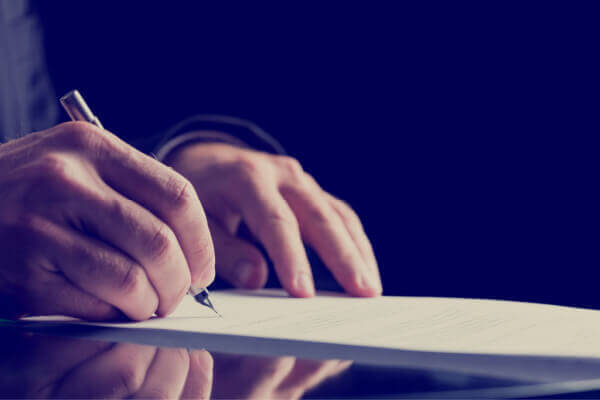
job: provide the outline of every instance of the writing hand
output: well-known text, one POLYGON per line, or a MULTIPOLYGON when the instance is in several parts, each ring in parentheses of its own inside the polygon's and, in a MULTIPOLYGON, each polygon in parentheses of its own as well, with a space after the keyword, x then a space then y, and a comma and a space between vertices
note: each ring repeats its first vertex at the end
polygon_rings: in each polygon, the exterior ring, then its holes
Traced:
POLYGON ((0 296, 0 316, 14 318, 26 314, 60 314, 89 319, 103 319, 114 318, 122 313, 135 320, 147 319, 156 312, 160 317, 169 314, 185 294, 191 282, 198 286, 207 286, 214 279, 214 251, 204 211, 191 184, 176 172, 133 148, 108 132, 86 123, 68 122, 0 146, 0 296))
POLYGON ((315 249, 323 261, 346 291, 356 296, 374 296, 381 293, 381 283, 376 260, 369 241, 356 214, 348 205, 323 190, 311 176, 306 173, 295 159, 240 148, 221 143, 193 143, 175 150, 166 161, 192 182, 206 210, 214 242, 217 262, 217 273, 237 287, 258 288, 265 284, 267 276, 266 262, 258 249, 250 242, 235 235, 242 221, 266 250, 285 289, 294 296, 305 297, 314 295, 314 283, 302 239, 315 249))

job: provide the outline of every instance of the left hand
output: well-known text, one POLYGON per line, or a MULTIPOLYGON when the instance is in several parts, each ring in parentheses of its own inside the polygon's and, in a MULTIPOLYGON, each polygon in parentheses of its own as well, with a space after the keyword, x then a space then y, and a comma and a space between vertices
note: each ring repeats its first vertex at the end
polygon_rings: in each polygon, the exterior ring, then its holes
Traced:
POLYGON ((303 239, 315 250, 340 284, 348 293, 358 296, 376 296, 382 293, 382 288, 377 263, 370 243, 355 212, 345 203, 324 191, 310 175, 304 172, 299 162, 290 157, 270 154, 219 143, 196 143, 178 148, 168 156, 166 162, 192 182, 206 211, 215 249, 217 274, 237 287, 248 288, 259 288, 265 285, 268 271, 267 265, 260 251, 250 242, 235 236, 242 221, 266 250, 284 288, 293 296, 309 297, 314 295, 314 281, 303 244, 303 239))

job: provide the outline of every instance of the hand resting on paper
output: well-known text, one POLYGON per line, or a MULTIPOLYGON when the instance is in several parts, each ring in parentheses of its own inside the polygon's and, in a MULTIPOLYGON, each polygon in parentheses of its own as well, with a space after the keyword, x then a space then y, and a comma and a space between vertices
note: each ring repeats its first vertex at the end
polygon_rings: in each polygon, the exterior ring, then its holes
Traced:
POLYGON ((323 190, 295 159, 241 148, 227 144, 194 142, 175 149, 165 161, 194 184, 206 212, 215 247, 217 274, 237 287, 250 289, 264 287, 268 271, 265 259, 254 243, 239 237, 238 231, 242 223, 249 229, 255 240, 264 247, 284 288, 293 296, 308 297, 314 295, 314 281, 303 244, 303 239, 315 250, 340 284, 348 293, 358 296, 377 296, 382 290, 377 263, 370 243, 355 212, 345 203, 323 190))
POLYGON ((214 251, 204 211, 191 184, 183 177, 163 164, 140 152, 108 132, 86 123, 69 122, 0 145, 0 317, 15 318, 25 315, 59 314, 88 319, 110 319, 124 314, 134 320, 145 320, 154 314, 165 316, 173 310, 188 290, 191 282, 196 286, 206 286, 214 280, 214 251))

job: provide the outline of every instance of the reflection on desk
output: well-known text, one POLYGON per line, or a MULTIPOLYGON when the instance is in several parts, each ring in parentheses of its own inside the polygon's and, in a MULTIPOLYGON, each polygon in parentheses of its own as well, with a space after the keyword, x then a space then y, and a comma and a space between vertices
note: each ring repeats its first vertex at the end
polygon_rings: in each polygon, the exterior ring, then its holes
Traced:
POLYGON ((290 356, 276 357, 230 354, 202 349, 190 349, 152 346, 132 343, 91 340, 81 337, 54 336, 0 325, 0 398, 209 398, 264 399, 331 398, 436 397, 482 398, 487 397, 534 396, 538 392, 545 394, 575 392, 579 389, 598 390, 600 382, 587 381, 574 384, 570 382, 539 386, 540 382, 529 378, 517 379, 436 369, 363 365, 354 364, 350 361, 330 360, 309 360, 290 356))
POLYGON ((347 361, 322 361, 300 360, 293 357, 260 357, 210 353, 204 350, 173 348, 164 348, 128 343, 115 343, 29 334, 16 330, 3 330, 0 352, 3 356, 0 366, 0 396, 5 397, 47 398, 51 397, 64 398, 210 398, 299 398, 310 388, 348 368, 351 363, 347 361))
POLYGON ((28 334, 16 331, 3 333, 1 349, 4 356, 0 365, 0 392, 5 397, 48 398, 52 397, 73 398, 107 398, 146 397, 176 398, 180 396, 195 398, 207 398, 211 392, 213 367, 213 359, 206 350, 195 350, 189 352, 185 349, 165 348, 158 349, 154 347, 127 343, 114 343, 28 334))

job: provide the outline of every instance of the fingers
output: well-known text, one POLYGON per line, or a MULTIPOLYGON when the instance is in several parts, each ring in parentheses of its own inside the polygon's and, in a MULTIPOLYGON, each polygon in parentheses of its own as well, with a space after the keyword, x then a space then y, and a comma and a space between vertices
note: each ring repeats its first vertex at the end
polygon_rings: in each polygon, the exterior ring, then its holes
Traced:
POLYGON ((86 230, 90 230, 101 239, 126 253, 143 268, 159 298, 159 303, 156 313, 160 316, 165 316, 171 313, 189 289, 191 281, 190 273, 188 269, 186 259, 177 239, 170 227, 147 210, 108 187, 104 187, 103 195, 91 195, 74 205, 74 212, 81 221, 86 230))
POLYGON ((275 174, 265 173, 261 168, 264 162, 241 162, 247 168, 237 168, 238 174, 246 178, 234 191, 234 202, 240 208, 245 222, 267 251, 272 261, 282 284, 290 294, 297 296, 312 296, 314 289, 312 278, 302 243, 302 238, 317 251, 321 258, 347 292, 359 296, 375 296, 382 293, 381 281, 371 247, 358 219, 352 211, 341 203, 334 206, 325 193, 312 178, 304 172, 297 161, 288 157, 268 156, 269 164, 275 167, 275 174), (262 171, 261 175, 255 171, 262 171), (271 187, 275 181, 275 188, 271 187))
POLYGON ((65 278, 62 274, 45 271, 36 271, 36 279, 30 281, 30 286, 26 292, 27 297, 20 301, 28 303, 21 308, 29 311, 29 313, 35 315, 64 315, 89 320, 108 320, 115 319, 121 316, 121 312, 109 303, 103 301, 98 298, 87 293, 75 286, 65 278))
POLYGON ((306 240, 317 252, 323 261, 346 291, 356 296, 376 296, 380 291, 376 277, 365 263, 357 247, 348 232, 340 217, 326 201, 322 194, 313 189, 296 187, 290 189, 283 187, 282 193, 294 211, 299 221, 301 231, 306 240))
POLYGON ((171 399, 178 398, 193 398, 204 399, 209 398, 212 382, 212 357, 205 351, 195 351, 188 355, 188 350, 171 348, 157 349, 153 347, 128 343, 118 343, 93 357, 84 361, 60 379, 52 395, 61 398, 159 398, 171 399))
POLYGON ((189 354, 190 361, 188 375, 181 397, 183 399, 207 399, 211 398, 212 385, 213 381, 213 359, 209 352, 205 350, 192 350, 189 354))
POLYGON ((113 163, 104 164, 101 171, 109 184, 125 196, 133 200, 151 211, 171 228, 183 251, 190 271, 192 284, 197 287, 206 287, 214 280, 214 250, 204 211, 193 187, 187 180, 173 170, 155 160, 140 153, 130 158, 129 162, 122 166, 117 166, 113 163))
POLYGON ((231 355, 224 353, 214 354, 214 379, 212 396, 216 398, 231 399, 235 398, 264 399, 281 398, 276 396, 274 390, 286 377, 293 368, 295 363, 295 357, 272 357, 231 355))
POLYGON ((287 377, 281 383, 277 388, 278 398, 300 398, 305 392, 321 383, 330 377, 335 375, 348 368, 352 363, 352 361, 329 360, 325 361, 298 359, 295 363, 294 367, 287 377))
MULTIPOLYGON (((283 179, 280 191, 290 205, 298 219, 303 237, 317 252, 323 261, 346 291, 356 296, 375 296, 381 293, 381 284, 379 276, 372 264, 374 257, 364 256, 361 247, 367 247, 364 243, 358 244, 350 232, 348 225, 330 203, 328 196, 309 175, 303 174, 302 180, 283 179)), ((359 235, 355 233, 359 241, 367 238, 359 235)), ((356 231, 355 224, 351 226, 356 231)))
POLYGON ((144 382, 147 371, 153 361, 157 349, 153 347, 127 343, 118 343, 113 347, 76 367, 64 377, 54 392, 52 397, 65 398, 127 398, 138 391, 144 382))
POLYGON ((186 349, 170 348, 160 348, 157 351, 153 361, 148 370, 144 381, 142 385, 133 397, 143 399, 178 399, 183 390, 189 370, 189 356, 186 349))
POLYGON ((56 336, 32 335, 25 331, 15 331, 16 335, 4 335, 0 350, 3 355, 4 364, 0 369, 1 376, 8 376, 16 371, 21 378, 11 379, 11 383, 8 388, 3 384, 2 397, 7 398, 51 398, 56 389, 62 382, 64 377, 71 372, 73 368, 84 363, 102 353, 113 346, 111 343, 85 339, 85 340, 56 336), (14 391, 10 390, 10 386, 16 387, 14 391))
POLYGON ((328 193, 323 192, 331 205, 341 218, 345 225, 354 242, 358 248, 363 258, 368 264, 381 282, 378 265, 372 246, 364 230, 359 218, 353 210, 343 201, 335 197, 328 193))
POLYGON ((209 216, 208 219, 210 230, 213 236, 217 266, 217 272, 222 278, 239 288, 254 289, 262 288, 266 283, 268 272, 267 264, 259 250, 250 243, 231 234, 222 226, 220 222, 209 216))
POLYGON ((274 264, 275 269, 283 287, 292 295, 298 297, 309 297, 315 294, 312 274, 301 238, 297 220, 287 203, 275 188, 271 190, 260 184, 260 180, 251 180, 246 183, 246 190, 241 198, 236 198, 236 203, 239 207, 245 221, 251 231, 262 243, 274 264))
MULTIPOLYGON (((280 281, 286 290, 293 296, 307 297, 314 295, 314 284, 302 241, 303 238, 315 249, 340 283, 350 293, 361 296, 375 296, 382 292, 379 274, 373 252, 357 217, 348 207, 330 200, 322 190, 292 157, 274 156, 224 145, 201 145, 193 146, 173 164, 193 179, 210 215, 216 217, 226 232, 233 233, 239 225, 239 215, 255 237, 265 249, 273 263, 280 281)), ((226 279, 235 282, 234 270, 230 261, 223 271, 226 279)))
POLYGON ((214 253, 204 211, 193 187, 187 180, 170 168, 135 149, 107 131, 85 123, 62 124, 60 132, 48 139, 54 147, 66 147, 85 159, 91 161, 101 178, 118 192, 147 209, 171 228, 183 251, 191 274, 192 283, 197 286, 207 286, 214 278, 214 253))
POLYGON ((42 219, 32 219, 29 223, 31 231, 37 231, 39 237, 38 244, 43 247, 43 253, 48 254, 51 264, 59 267, 69 281, 79 288, 93 296, 119 309, 130 318, 136 320, 144 320, 153 315, 158 306, 158 295, 149 280, 143 268, 137 263, 116 250, 99 241, 86 237, 74 230, 69 230, 42 219))

